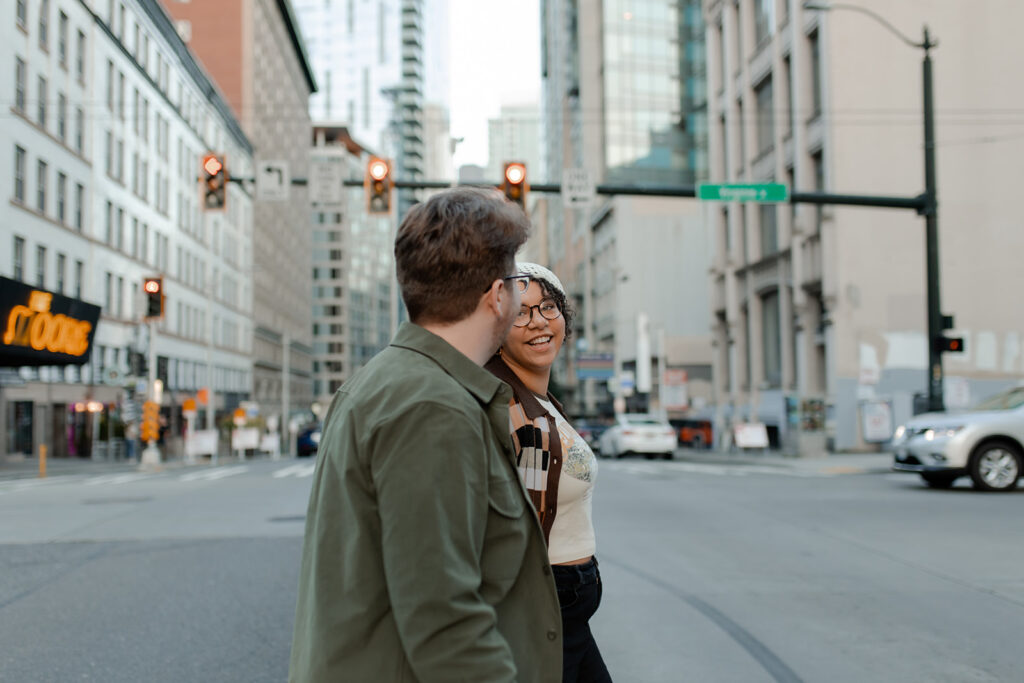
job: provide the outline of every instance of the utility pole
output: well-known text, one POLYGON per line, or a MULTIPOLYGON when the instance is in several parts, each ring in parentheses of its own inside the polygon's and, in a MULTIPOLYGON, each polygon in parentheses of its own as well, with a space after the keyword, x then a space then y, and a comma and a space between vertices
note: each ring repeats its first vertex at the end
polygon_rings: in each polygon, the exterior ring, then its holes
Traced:
POLYGON ((938 210, 936 173, 932 65, 929 50, 936 45, 931 41, 927 25, 923 30, 923 41, 919 46, 925 51, 922 66, 923 74, 924 159, 925 184, 926 264, 928 319, 929 366, 928 402, 930 411, 944 411, 944 381, 942 350, 939 343, 945 329, 940 302, 940 273, 938 238, 938 210))

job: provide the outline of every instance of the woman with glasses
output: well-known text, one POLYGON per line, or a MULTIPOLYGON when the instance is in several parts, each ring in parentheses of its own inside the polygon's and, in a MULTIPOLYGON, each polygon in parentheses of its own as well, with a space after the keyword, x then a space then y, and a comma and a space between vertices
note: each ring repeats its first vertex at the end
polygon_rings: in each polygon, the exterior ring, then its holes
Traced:
POLYGON ((548 269, 530 262, 517 264, 519 272, 530 277, 522 296, 522 304, 504 344, 485 367, 512 387, 513 397, 510 403, 510 429, 518 466, 543 528, 561 608, 563 627, 563 682, 605 682, 611 680, 588 624, 601 601, 602 585, 596 557, 591 501, 598 465, 591 448, 569 423, 559 402, 548 391, 552 364, 570 332, 574 314, 560 280, 548 269))

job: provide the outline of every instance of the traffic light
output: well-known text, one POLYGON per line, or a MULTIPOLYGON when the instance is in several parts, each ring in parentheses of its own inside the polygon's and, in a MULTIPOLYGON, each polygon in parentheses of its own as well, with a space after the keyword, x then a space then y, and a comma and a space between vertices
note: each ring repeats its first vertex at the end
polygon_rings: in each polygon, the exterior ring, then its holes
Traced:
POLYGON ((142 421, 140 431, 140 436, 141 440, 147 442, 159 440, 159 405, 153 401, 147 401, 143 404, 142 421))
POLYGON ((964 338, 960 337, 948 337, 943 335, 938 337, 938 343, 939 351, 943 353, 963 353, 965 350, 964 338))
POLYGON ((389 214, 391 210, 391 200, 392 180, 390 176, 391 169, 389 164, 386 160, 372 156, 368 162, 365 183, 367 202, 367 210, 369 214, 374 215, 389 214))
POLYGON ((504 174, 503 183, 501 188, 507 199, 526 210, 526 197, 528 190, 528 185, 526 177, 526 165, 521 162, 509 162, 504 165, 504 174))
POLYGON ((164 294, 162 286, 162 277, 149 277, 144 279, 143 288, 145 296, 144 319, 149 320, 162 318, 164 314, 164 294))
POLYGON ((226 205, 227 183, 227 172, 223 157, 213 154, 205 154, 202 160, 202 174, 203 178, 202 189, 202 203, 204 210, 224 210, 226 205))

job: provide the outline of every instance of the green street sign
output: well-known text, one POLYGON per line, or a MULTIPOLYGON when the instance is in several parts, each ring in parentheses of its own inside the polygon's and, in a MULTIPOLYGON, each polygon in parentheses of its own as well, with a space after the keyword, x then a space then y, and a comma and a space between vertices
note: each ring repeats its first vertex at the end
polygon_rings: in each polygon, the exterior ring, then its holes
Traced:
POLYGON ((775 203, 787 202, 789 198, 788 186, 781 183, 727 183, 725 184, 699 184, 697 188, 697 196, 699 200, 710 201, 775 203))

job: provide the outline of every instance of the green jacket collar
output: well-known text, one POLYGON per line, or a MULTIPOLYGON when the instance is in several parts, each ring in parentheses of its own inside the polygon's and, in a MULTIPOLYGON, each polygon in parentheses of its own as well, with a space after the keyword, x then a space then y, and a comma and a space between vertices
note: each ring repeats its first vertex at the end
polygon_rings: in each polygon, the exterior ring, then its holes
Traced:
POLYGON ((442 338, 411 322, 403 322, 390 345, 406 349, 422 354, 437 363, 445 372, 462 385, 484 404, 490 403, 503 385, 499 379, 452 346, 442 338))

